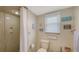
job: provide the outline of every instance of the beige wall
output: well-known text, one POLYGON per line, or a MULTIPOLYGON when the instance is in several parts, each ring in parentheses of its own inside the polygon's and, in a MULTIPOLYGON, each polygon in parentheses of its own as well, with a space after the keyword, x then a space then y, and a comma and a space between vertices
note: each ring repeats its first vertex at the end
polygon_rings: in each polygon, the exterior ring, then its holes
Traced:
POLYGON ((32 45, 35 46, 36 34, 36 17, 29 9, 28 12, 28 41, 29 51, 35 51, 35 47, 32 47, 32 45))
MULTIPOLYGON (((61 30, 60 28, 61 32, 60 34, 55 34, 51 33, 53 34, 49 33, 45 33, 38 30, 41 28, 44 28, 44 24, 43 21, 44 23, 43 19, 44 20, 43 16, 45 15, 41 15, 37 17, 37 40, 36 38, 37 44, 36 42, 37 47, 35 48, 39 49, 40 47, 40 40, 42 39, 46 39, 50 40, 49 49, 49 51, 60 51, 61 46, 62 48, 63 49, 65 47, 71 47, 69 48, 73 49, 73 45, 72 40, 73 42, 73 36, 72 38, 73 32, 72 34, 71 30, 65 30, 64 31, 63 26, 66 22, 66 24, 69 23, 72 25, 72 29, 74 29, 74 20, 73 22, 74 19, 71 20, 73 21, 65 22, 61 22, 60 26, 61 24, 61 30), (56 37, 58 38, 54 40, 53 38, 48 38, 48 36, 52 37, 56 37)), ((65 9, 57 11, 55 12, 59 12, 61 16, 72 16, 73 18, 73 8, 67 8, 69 9, 65 9)), ((65 50, 63 50, 63 51, 64 51, 65 50)))
POLYGON ((75 27, 76 31, 79 31, 79 7, 75 7, 74 10, 74 16, 75 22, 74 20, 75 24, 75 27))

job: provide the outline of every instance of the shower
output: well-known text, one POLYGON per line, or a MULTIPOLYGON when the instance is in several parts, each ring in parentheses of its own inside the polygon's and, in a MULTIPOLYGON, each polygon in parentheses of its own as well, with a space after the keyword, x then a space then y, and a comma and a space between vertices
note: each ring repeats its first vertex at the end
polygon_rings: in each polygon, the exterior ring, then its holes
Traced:
POLYGON ((19 45, 20 39, 19 41, 20 37, 19 39, 20 35, 19 37, 20 33, 20 20, 19 11, 19 7, 11 7, 5 6, 7 7, 4 6, 2 7, 0 7, 0 52, 18 52, 19 51, 19 47, 20 43, 19 45))

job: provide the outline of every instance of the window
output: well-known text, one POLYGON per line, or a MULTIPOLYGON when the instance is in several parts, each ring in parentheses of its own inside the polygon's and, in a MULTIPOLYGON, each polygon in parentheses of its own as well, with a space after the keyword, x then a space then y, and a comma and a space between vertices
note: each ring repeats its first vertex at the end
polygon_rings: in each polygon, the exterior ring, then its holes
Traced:
POLYGON ((44 29, 45 32, 54 33, 60 33, 60 15, 46 15, 45 18, 45 31, 44 29))

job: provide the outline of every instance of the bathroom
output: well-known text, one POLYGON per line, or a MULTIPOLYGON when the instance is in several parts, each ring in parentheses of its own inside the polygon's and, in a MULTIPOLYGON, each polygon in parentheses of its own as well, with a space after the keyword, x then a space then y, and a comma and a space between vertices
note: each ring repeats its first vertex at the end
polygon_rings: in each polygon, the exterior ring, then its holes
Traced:
POLYGON ((73 51, 77 52, 79 51, 78 38, 79 25, 79 21, 78 18, 79 20, 78 14, 79 16, 79 7, 73 6, 15 6, 17 7, 12 6, 12 7, 7 6, 3 6, 1 7, 0 8, 0 29, 1 27, 0 32, 1 32, 0 35, 0 51, 3 52, 75 52, 73 51), (54 19, 52 22, 52 18, 54 19), (48 25, 49 24, 51 25, 48 25))
MULTIPOLYGON (((36 20, 35 24, 33 24, 32 23, 32 27, 34 27, 33 29, 35 29, 35 35, 35 39, 34 42, 29 45, 30 48, 29 49, 30 51, 28 52, 37 52, 35 51, 42 52, 74 52, 76 48, 75 47, 75 43, 76 39, 74 42, 74 33, 76 30, 77 32, 79 28, 78 27, 79 22, 77 22, 78 20, 78 15, 77 17, 79 10, 78 12, 79 8, 79 7, 69 7, 67 8, 62 9, 54 11, 53 11, 40 15, 36 16, 36 20), (59 17, 60 21, 59 26, 60 24, 59 28, 60 26, 59 30, 61 31, 55 33, 49 32, 45 32, 45 15, 46 17, 51 15, 59 15, 60 19, 59 17), (49 42, 44 42, 47 41, 49 42), (33 26, 35 25, 35 27, 33 26), (42 49, 43 48, 45 49, 42 49)), ((30 35, 29 33, 28 38, 30 35)), ((28 9, 30 9, 32 11, 29 7, 28 9)), ((30 33, 33 33, 34 31, 32 32, 30 33)), ((30 6, 33 7, 35 6, 30 6)), ((39 6, 38 9, 40 8, 39 6)), ((29 41, 30 43, 30 40, 29 41)))
POLYGON ((72 0, 74 1, 66 0, 1 0, 0 3, 0 59, 72 59, 79 58, 79 26, 79 0, 72 0))

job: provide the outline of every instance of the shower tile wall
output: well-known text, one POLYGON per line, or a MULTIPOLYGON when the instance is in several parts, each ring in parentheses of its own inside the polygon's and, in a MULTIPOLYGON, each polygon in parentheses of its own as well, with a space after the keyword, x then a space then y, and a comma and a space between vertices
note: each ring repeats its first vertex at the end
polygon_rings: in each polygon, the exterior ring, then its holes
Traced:
POLYGON ((19 51, 19 16, 14 15, 9 13, 0 12, 0 33, 1 31, 0 36, 0 51, 3 51, 6 52, 4 51, 9 52, 14 52, 19 51))

